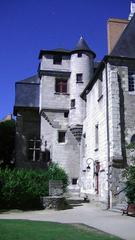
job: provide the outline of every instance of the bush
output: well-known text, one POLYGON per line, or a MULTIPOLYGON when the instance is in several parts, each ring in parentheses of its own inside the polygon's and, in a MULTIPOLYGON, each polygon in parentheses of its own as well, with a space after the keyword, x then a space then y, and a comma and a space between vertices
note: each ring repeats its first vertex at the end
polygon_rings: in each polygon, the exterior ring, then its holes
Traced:
POLYGON ((125 191, 128 202, 129 203, 135 203, 135 166, 129 166, 125 172, 126 180, 127 178, 126 185, 125 191))
POLYGON ((126 183, 125 192, 127 199, 127 200, 129 204, 131 203, 135 203, 135 144, 134 142, 127 145, 128 154, 130 159, 130 164, 123 172, 123 176, 126 177, 126 183))
POLYGON ((5 208, 12 209, 10 208, 25 209, 34 209, 41 208, 40 199, 40 197, 49 195, 48 194, 48 190, 49 180, 53 179, 54 180, 63 180, 64 186, 64 190, 65 190, 68 183, 68 179, 67 175, 64 171, 63 169, 59 168, 57 164, 52 164, 46 171, 40 170, 28 170, 24 169, 18 170, 17 169, 11 170, 10 169, 0 170, 0 209, 5 208))

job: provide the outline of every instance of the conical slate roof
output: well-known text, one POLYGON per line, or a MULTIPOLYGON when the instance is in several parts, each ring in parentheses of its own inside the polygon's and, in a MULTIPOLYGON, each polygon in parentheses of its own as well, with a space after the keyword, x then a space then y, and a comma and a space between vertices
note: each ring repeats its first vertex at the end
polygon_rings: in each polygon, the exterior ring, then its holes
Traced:
POLYGON ((123 32, 113 49, 110 55, 113 56, 118 56, 122 57, 135 58, 135 13, 134 15, 129 23, 123 32))
POLYGON ((91 50, 86 42, 82 36, 81 36, 78 42, 73 50, 73 52, 79 51, 83 51, 92 53, 95 58, 96 56, 96 54, 91 50))

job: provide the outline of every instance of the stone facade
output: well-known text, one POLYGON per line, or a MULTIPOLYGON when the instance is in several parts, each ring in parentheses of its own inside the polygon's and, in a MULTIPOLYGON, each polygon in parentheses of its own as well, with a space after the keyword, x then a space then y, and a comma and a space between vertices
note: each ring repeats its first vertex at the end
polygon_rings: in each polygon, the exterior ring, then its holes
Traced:
POLYGON ((135 133, 135 103, 135 68, 134 66, 135 58, 132 51, 132 45, 135 36, 133 31, 135 24, 134 16, 122 34, 120 39, 109 56, 105 56, 102 61, 98 64, 94 62, 95 54, 88 46, 82 37, 80 39, 75 48, 70 51, 64 49, 48 50, 41 50, 39 55, 40 63, 38 71, 38 75, 16 83, 16 92, 15 113, 17 117, 16 146, 16 163, 17 167, 24 167, 45 168, 52 162, 58 163, 62 167, 63 167, 69 176, 69 189, 72 194, 78 193, 82 196, 88 195, 91 200, 93 199, 104 203, 108 208, 117 203, 125 201, 125 197, 123 192, 119 194, 124 187, 124 180, 122 177, 122 171, 130 162, 130 158, 125 145, 131 142, 131 138, 135 133), (125 45, 131 46, 126 50, 125 45))

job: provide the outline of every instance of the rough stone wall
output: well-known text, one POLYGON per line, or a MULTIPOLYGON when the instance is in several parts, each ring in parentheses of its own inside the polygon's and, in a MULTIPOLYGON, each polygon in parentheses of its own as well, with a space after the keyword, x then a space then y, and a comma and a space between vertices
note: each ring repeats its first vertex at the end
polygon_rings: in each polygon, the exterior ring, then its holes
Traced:
POLYGON ((121 144, 121 135, 120 116, 120 94, 119 90, 118 73, 117 67, 113 66, 112 66, 108 64, 107 68, 108 72, 108 97, 109 101, 108 102, 109 120, 109 129, 110 147, 110 155, 111 161, 117 161, 117 160, 122 162, 123 161, 122 157, 121 144))
POLYGON ((90 171, 82 172, 82 187, 81 191, 82 193, 86 193, 92 195, 96 197, 101 201, 106 201, 107 191, 107 149, 106 128, 106 89, 105 78, 105 74, 103 71, 102 84, 102 95, 100 99, 99 100, 98 85, 98 80, 95 84, 90 92, 87 96, 86 117, 85 121, 84 122, 84 130, 86 134, 86 138, 85 142, 86 150, 83 160, 83 169, 85 165, 87 168, 87 159, 89 159, 90 165, 90 171), (94 174, 94 164, 95 160, 100 162, 99 183, 99 192, 98 197, 95 190, 96 186, 96 177, 94 174), (99 143, 97 147, 95 144, 95 125, 98 124, 98 135, 99 143))
POLYGON ((43 56, 41 62, 40 70, 48 70, 63 71, 68 71, 70 68, 70 60, 69 56, 62 56, 62 64, 53 64, 53 55, 47 54, 43 56))
MULTIPOLYGON (((43 141, 43 142, 47 141, 47 148, 50 152, 52 161, 57 163, 62 167, 63 167, 68 174, 71 182, 72 177, 73 178, 79 178, 79 173, 80 157, 79 146, 76 140, 68 128, 68 119, 64 117, 64 113, 62 112, 56 112, 54 113, 50 111, 45 113, 53 124, 53 126, 50 125, 44 118, 45 117, 41 117, 41 134, 43 141), (66 138, 64 143, 59 143, 58 140, 58 130, 62 130, 66 131, 66 138)), ((43 151, 44 150, 44 146, 42 146, 43 151)))
MULTIPOLYGON (((69 90, 67 94, 60 94, 55 92, 55 77, 49 76, 42 76, 41 80, 40 91, 40 110, 45 108, 48 109, 68 109, 69 105, 69 90)), ((68 81, 68 86, 69 84, 69 79, 68 81)))
POLYGON ((31 163, 31 162, 28 161, 28 157, 27 155, 28 151, 27 146, 27 141, 29 138, 36 137, 39 139, 40 137, 40 119, 38 111, 21 109, 19 112, 18 112, 16 120, 16 166, 19 167, 30 167, 31 163))

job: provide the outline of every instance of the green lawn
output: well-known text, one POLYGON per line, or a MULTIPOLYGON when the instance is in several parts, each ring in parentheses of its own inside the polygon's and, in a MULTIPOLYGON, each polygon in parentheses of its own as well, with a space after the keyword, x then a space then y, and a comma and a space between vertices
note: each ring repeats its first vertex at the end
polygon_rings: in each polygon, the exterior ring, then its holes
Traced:
POLYGON ((107 240, 111 239, 112 240, 118 240, 119 238, 114 237, 92 229, 86 227, 81 225, 73 226, 72 225, 55 223, 45 222, 21 220, 0 220, 0 240, 100 240, 107 240))

